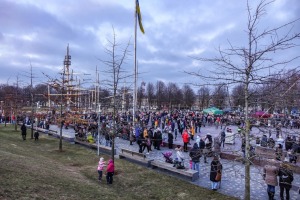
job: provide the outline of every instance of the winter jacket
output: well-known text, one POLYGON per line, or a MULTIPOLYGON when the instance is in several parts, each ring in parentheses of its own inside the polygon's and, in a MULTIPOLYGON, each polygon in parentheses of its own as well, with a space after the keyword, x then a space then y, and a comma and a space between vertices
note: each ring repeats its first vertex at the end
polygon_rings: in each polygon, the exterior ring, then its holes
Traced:
POLYGON ((99 161, 97 170, 102 171, 105 165, 105 161, 99 161))
POLYGON ((182 135, 183 141, 184 143, 188 143, 189 141, 189 136, 186 130, 185 130, 182 135))
POLYGON ((193 162, 199 162, 200 160, 201 155, 201 151, 198 146, 197 143, 194 143, 194 145, 192 149, 190 151, 189 155, 191 158, 193 162))
POLYGON ((279 178, 279 183, 280 187, 284 187, 290 189, 292 186, 292 184, 291 184, 293 181, 294 180, 293 173, 292 171, 286 168, 282 167, 280 167, 279 170, 278 174, 279 178))
POLYGON ((213 160, 211 163, 210 177, 210 181, 215 182, 219 182, 215 180, 217 173, 217 172, 222 173, 222 165, 219 160, 213 160))
POLYGON ((26 129, 27 129, 24 123, 21 127, 21 133, 22 135, 26 135, 26 129))
POLYGON ((109 160, 107 168, 107 172, 114 172, 114 165, 113 160, 109 160))
POLYGON ((276 186, 278 185, 277 177, 278 173, 278 168, 276 166, 266 165, 264 168, 263 174, 264 178, 265 181, 267 185, 276 186))

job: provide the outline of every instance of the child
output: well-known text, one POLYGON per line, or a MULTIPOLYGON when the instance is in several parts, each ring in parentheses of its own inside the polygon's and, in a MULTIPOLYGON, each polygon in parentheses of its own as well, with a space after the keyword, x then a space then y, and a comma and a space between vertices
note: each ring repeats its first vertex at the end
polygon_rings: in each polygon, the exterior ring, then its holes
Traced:
POLYGON ((39 132, 37 130, 34 134, 35 141, 39 139, 39 132))
POLYGON ((102 179, 103 169, 105 166, 105 162, 103 157, 101 157, 99 161, 97 170, 98 170, 99 177, 98 178, 98 179, 100 183, 102 179))
POLYGON ((107 170, 106 178, 107 180, 107 184, 112 184, 113 182, 114 168, 114 164, 112 159, 110 159, 108 163, 107 170))

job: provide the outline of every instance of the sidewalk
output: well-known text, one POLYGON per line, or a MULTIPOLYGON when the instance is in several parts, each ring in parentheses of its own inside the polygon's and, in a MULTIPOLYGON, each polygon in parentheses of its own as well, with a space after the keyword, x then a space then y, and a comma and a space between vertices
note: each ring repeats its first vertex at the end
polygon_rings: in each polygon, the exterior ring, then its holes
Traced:
MULTIPOLYGON (((221 161, 223 165, 223 173, 221 187, 218 192, 228 195, 243 199, 244 191, 244 165, 241 163, 222 159, 221 161)), ((268 199, 266 188, 267 187, 262 178, 262 168, 257 166, 251 166, 251 199, 256 200, 261 200, 268 199)), ((210 167, 210 163, 212 158, 208 158, 208 162, 206 165, 203 161, 203 158, 201 158, 200 165, 200 178, 196 181, 190 183, 206 188, 211 189, 211 184, 209 179, 210 167)), ((149 158, 156 159, 164 161, 163 153, 168 151, 172 151, 173 153, 172 157, 175 158, 176 154, 174 149, 169 149, 166 147, 162 147, 160 151, 155 149, 146 156, 149 158)), ((138 151, 138 144, 129 145, 129 141, 117 138, 116 141, 117 154, 120 148, 126 148, 131 150, 138 151)), ((300 174, 294 174, 294 180, 293 185, 300 186, 300 174)), ((300 200, 295 190, 291 190, 290 195, 291 199, 297 200, 297 196, 299 200, 300 200)), ((184 152, 185 158, 186 156, 185 167, 189 167, 189 159, 188 152, 184 152)), ((275 198, 279 200, 279 187, 276 187, 276 193, 275 198)))
MULTIPOLYGON (((244 175, 244 166, 242 163, 229 160, 222 159, 221 161, 223 165, 223 174, 222 178, 221 187, 218 192, 241 199, 243 199, 244 191, 244 184, 245 180, 244 175)), ((251 200, 263 200, 268 198, 266 190, 267 186, 262 178, 262 167, 251 165, 251 179, 250 183, 251 187, 251 200)), ((210 163, 212 158, 207 159, 208 163, 206 165, 203 161, 203 158, 201 158, 200 165, 200 178, 196 181, 190 183, 206 188, 211 189, 211 184, 209 178, 210 167, 210 163)), ((119 138, 115 138, 115 147, 118 155, 120 148, 124 148, 136 151, 140 150, 137 144, 130 145, 129 141, 119 138)), ((163 153, 168 151, 172 151, 173 153, 172 157, 175 158, 176 154, 174 149, 169 149, 166 147, 162 147, 160 151, 153 149, 147 156, 148 158, 160 160, 164 161, 163 153)), ((209 133, 214 137, 220 133, 221 129, 217 129, 214 127, 203 127, 200 134, 197 134, 201 137, 205 137, 209 133)), ((221 150, 232 151, 240 151, 241 144, 240 140, 236 139, 236 143, 231 145, 232 144, 225 144, 225 148, 221 150)), ((300 200, 300 197, 295 189, 290 189, 290 200, 300 200)), ((300 174, 294 174, 294 178, 293 185, 300 186, 300 174)), ((74 134, 73 129, 63 129, 63 135, 66 134, 70 136, 74 134)), ((185 167, 189 167, 189 159, 188 152, 183 152, 186 158, 185 163, 185 167)), ((178 138, 173 143, 183 145, 181 136, 182 135, 178 134, 178 138)), ((280 199, 279 194, 279 185, 276 189, 275 199, 280 199)), ((230 128, 235 132, 237 131, 237 127, 231 126, 230 128)), ((252 133, 259 131, 254 128, 252 133)), ((53 125, 50 129, 54 130, 55 128, 53 125)), ((191 147, 194 143, 194 141, 191 141, 191 147)))

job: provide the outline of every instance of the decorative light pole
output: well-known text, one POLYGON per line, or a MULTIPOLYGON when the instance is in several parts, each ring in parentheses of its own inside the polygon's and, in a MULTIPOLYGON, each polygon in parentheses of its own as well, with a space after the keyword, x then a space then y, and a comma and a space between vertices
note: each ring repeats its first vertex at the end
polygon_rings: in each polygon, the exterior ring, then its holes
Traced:
POLYGON ((97 150, 98 150, 97 154, 99 157, 100 154, 99 149, 100 141, 100 137, 101 123, 101 118, 100 120, 101 116, 101 104, 99 105, 98 116, 98 131, 97 146, 97 150))

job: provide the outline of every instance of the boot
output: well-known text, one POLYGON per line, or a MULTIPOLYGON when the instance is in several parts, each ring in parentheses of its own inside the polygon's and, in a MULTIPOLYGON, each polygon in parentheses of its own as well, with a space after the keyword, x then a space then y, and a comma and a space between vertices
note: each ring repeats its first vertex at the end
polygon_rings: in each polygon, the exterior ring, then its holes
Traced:
POLYGON ((268 197, 270 197, 267 199, 272 200, 271 195, 271 193, 270 192, 266 192, 268 193, 268 197))
POLYGON ((274 198, 275 194, 272 192, 268 192, 269 200, 276 200, 274 198))

